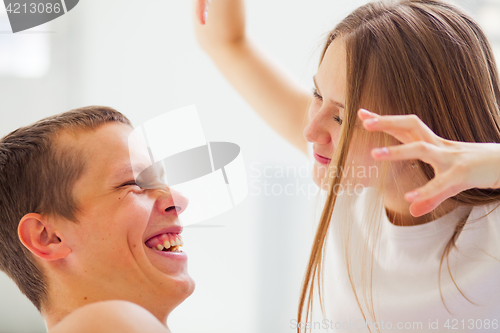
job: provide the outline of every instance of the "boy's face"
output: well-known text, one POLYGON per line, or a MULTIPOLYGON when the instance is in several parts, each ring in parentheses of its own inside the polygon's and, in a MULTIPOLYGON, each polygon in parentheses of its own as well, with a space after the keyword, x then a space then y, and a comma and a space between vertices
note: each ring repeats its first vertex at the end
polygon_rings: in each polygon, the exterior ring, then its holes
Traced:
MULTIPOLYGON (((166 186, 164 190, 144 190, 135 185, 129 154, 128 136, 133 131, 129 126, 118 123, 110 123, 100 127, 95 131, 87 131, 76 134, 67 133, 62 136, 60 142, 65 145, 76 145, 84 149, 87 167, 83 175, 75 184, 73 194, 79 208, 76 214, 79 223, 65 223, 64 234, 72 251, 65 260, 71 273, 79 275, 82 290, 89 290, 88 301, 107 299, 122 299, 132 301, 148 309, 154 314, 170 311, 192 293, 194 284, 187 271, 187 255, 182 252, 163 252, 150 248, 145 244, 148 239, 160 233, 178 234, 183 230, 177 216, 187 207, 187 200, 178 193, 172 193, 166 186), (172 194, 176 200, 174 205, 172 194)), ((147 154, 131 146, 132 152, 143 156, 145 165, 149 160, 147 154)))

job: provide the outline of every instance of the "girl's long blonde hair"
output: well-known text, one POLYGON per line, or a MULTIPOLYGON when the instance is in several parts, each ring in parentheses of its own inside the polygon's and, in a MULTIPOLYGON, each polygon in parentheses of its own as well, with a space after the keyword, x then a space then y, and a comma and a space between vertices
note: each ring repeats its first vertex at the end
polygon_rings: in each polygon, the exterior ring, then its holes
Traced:
MULTIPOLYGON (((324 268, 326 240, 332 223, 338 224, 341 235, 344 262, 355 299, 366 322, 370 317, 375 322, 375 311, 372 293, 373 256, 377 249, 377 238, 379 234, 379 225, 376 218, 370 223, 364 220, 361 250, 353 251, 352 217, 331 221, 338 197, 337 190, 346 175, 341 171, 350 165, 348 156, 354 151, 364 149, 358 142, 372 143, 381 147, 396 142, 386 134, 372 134, 355 127, 358 109, 364 108, 379 114, 416 114, 436 135, 449 140, 468 142, 491 142, 500 143, 500 96, 498 72, 490 45, 477 23, 461 10, 449 3, 439 0, 402 0, 374 2, 360 7, 343 20, 329 35, 320 60, 334 39, 341 38, 346 47, 346 96, 345 117, 341 131, 340 139, 327 174, 328 191, 315 237, 302 288, 298 312, 298 323, 305 323, 312 318, 313 299, 316 287, 323 310, 322 278, 324 268), (362 140, 356 140, 357 146, 350 145, 354 136, 362 140)), ((482 205, 500 200, 500 190, 469 189, 451 198, 458 205, 482 205)), ((414 173, 415 179, 431 180, 435 175, 431 165, 416 160, 418 167, 404 170, 414 173)), ((375 187, 382 193, 391 180, 387 176, 389 170, 393 170, 394 163, 382 163, 381 174, 375 187)), ((448 255, 465 224, 465 220, 459 222, 443 253, 441 263, 448 255)), ((370 215, 380 217, 379 211, 370 215)), ((397 180, 392 180, 397 188, 397 180)), ((297 333, 303 329, 298 326, 297 333)), ((347 210, 347 205, 340 208, 347 210)), ((433 214, 440 214, 438 209, 433 214)))

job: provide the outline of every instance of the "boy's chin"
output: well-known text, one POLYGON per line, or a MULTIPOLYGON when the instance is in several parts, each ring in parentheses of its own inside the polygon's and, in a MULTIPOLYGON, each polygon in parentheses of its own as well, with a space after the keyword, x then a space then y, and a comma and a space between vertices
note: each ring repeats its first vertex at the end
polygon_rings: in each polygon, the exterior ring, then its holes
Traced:
MULTIPOLYGON (((184 300, 191 296, 195 289, 195 283, 193 279, 186 273, 181 276, 176 277, 174 287, 175 285, 175 297, 178 301, 177 305, 181 304, 184 300)), ((171 294, 172 290, 165 290, 170 294, 171 294)), ((172 288, 171 284, 166 288, 172 288)))

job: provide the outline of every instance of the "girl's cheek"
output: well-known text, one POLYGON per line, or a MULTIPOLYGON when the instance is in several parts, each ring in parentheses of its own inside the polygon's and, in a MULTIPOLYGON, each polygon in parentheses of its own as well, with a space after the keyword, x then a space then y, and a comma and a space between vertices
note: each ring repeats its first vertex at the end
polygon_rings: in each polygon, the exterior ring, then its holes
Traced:
POLYGON ((336 147, 338 146, 338 143, 340 139, 340 130, 334 130, 334 131, 330 133, 330 134, 332 138, 333 146, 336 147))
POLYGON ((315 117, 320 107, 320 105, 316 105, 317 103, 317 101, 313 101, 310 106, 308 110, 308 114, 309 122, 313 122, 312 121, 315 117))

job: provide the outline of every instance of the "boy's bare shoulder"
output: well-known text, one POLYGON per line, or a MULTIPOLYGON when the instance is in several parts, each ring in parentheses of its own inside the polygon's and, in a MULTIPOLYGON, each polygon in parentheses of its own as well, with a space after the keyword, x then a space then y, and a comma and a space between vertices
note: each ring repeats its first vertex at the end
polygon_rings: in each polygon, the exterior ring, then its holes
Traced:
POLYGON ((171 333, 161 322, 148 311, 142 307, 134 303, 120 300, 112 300, 93 303, 82 307, 71 313, 51 329, 47 333, 65 333, 69 332, 76 333, 82 333, 93 332, 97 333, 104 332, 137 333, 151 331, 149 332, 171 333))

